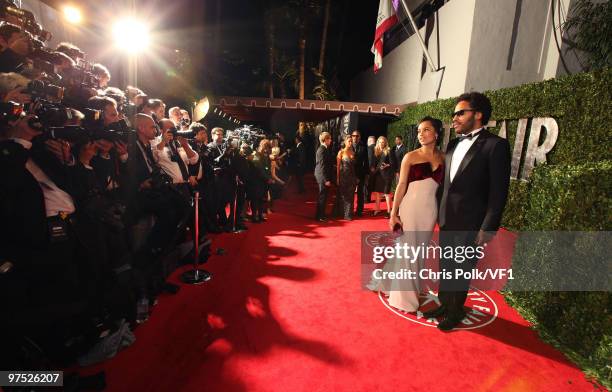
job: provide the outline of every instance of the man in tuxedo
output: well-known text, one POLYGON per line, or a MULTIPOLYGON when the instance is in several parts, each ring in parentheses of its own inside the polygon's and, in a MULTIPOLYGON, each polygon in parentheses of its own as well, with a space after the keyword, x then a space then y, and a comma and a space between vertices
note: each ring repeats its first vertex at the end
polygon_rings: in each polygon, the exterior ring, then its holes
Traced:
POLYGON ((365 195, 367 193, 366 184, 366 177, 369 171, 368 152, 365 146, 361 142, 361 135, 359 130, 352 130, 351 136, 353 143, 353 148, 355 155, 355 171, 357 179, 357 204, 355 216, 362 216, 363 212, 365 195))
POLYGON ((395 137, 395 145, 392 149, 392 153, 390 157, 392 166, 396 176, 396 178, 398 177, 402 160, 407 151, 405 146, 403 144, 403 137, 399 135, 395 137))
POLYGON ((2 284, 12 288, 7 306, 20 305, 15 307, 15 312, 23 312, 23 306, 45 307, 52 304, 64 303, 77 299, 79 286, 78 273, 79 269, 78 256, 83 254, 75 231, 76 203, 72 196, 75 188, 71 169, 74 164, 68 143, 57 140, 33 143, 35 137, 41 135, 43 126, 34 115, 27 115, 5 121, 1 124, 4 140, 0 141, 0 218, 3 224, 0 230, 0 263, 5 271, 2 275, 2 284))
POLYGON ((333 158, 331 148, 332 139, 330 133, 326 132, 322 132, 319 136, 320 145, 316 152, 315 175, 319 188, 319 192, 317 204, 316 219, 320 222, 326 222, 327 220, 325 214, 327 199, 333 178, 333 158))
MULTIPOLYGON (((492 239, 499 227, 507 199, 509 184, 511 155, 508 141, 489 132, 484 127, 488 122, 492 110, 490 100, 484 95, 477 92, 462 94, 458 99, 452 116, 453 126, 458 137, 452 140, 448 146, 445 159, 445 177, 443 185, 438 189, 439 205, 438 223, 440 228, 440 246, 444 249, 449 246, 454 248, 453 253, 461 247, 472 246, 483 246, 492 239)), ((429 312, 425 312, 424 317, 432 317, 445 316, 438 326, 440 330, 449 331, 458 325, 465 316, 464 306, 471 279, 454 279, 457 270, 470 271, 476 267, 477 259, 473 258, 461 262, 448 258, 440 258, 440 269, 452 273, 453 279, 441 279, 438 296, 441 306, 429 312)))

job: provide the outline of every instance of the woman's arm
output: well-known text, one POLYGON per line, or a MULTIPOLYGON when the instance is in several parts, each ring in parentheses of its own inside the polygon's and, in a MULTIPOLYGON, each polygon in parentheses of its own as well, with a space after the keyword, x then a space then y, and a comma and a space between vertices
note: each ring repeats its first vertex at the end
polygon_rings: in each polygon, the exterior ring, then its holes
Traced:
POLYGON ((408 180, 408 174, 410 169, 412 153, 408 153, 403 157, 400 168, 399 180, 398 181, 393 199, 393 204, 391 212, 391 216, 389 222, 390 229, 393 230, 395 225, 398 224, 403 225, 398 215, 399 206, 406 192, 408 180))
POLYGON ((276 172, 277 164, 276 159, 271 161, 271 175, 275 182, 277 182, 283 185, 284 185, 284 181, 281 180, 276 174, 276 172))

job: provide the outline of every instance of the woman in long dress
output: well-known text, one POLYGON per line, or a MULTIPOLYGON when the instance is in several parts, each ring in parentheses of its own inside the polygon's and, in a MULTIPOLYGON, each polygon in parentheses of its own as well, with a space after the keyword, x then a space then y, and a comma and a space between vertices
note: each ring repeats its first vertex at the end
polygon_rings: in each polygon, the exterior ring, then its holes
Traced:
MULTIPOLYGON (((429 244, 436 222, 438 211, 436 197, 436 192, 444 177, 444 155, 436 146, 442 127, 442 121, 429 117, 425 117, 418 124, 418 137, 421 147, 406 154, 401 163, 399 179, 389 222, 389 227, 393 231, 397 224, 401 226, 403 233, 399 238, 400 243, 415 247, 429 244)), ((391 306, 406 312, 413 312, 419 309, 419 295, 421 287, 418 279, 411 279, 401 280, 397 279, 389 282, 381 282, 373 287, 389 293, 388 301, 391 306)), ((415 272, 417 277, 423 266, 424 260, 419 258, 413 262, 403 259, 388 259, 384 271, 399 271, 403 269, 415 272)))
POLYGON ((353 142, 351 136, 347 135, 344 141, 345 147, 339 151, 337 157, 337 184, 338 215, 342 214, 345 220, 352 220, 353 209, 354 205, 354 198, 357 181, 355 170, 355 154, 353 148, 353 142))
POLYGON ((375 199, 375 210, 373 215, 377 215, 380 211, 380 204, 381 194, 384 195, 386 203, 386 211, 387 217, 389 217, 391 204, 391 188, 393 177, 393 170, 390 158, 391 151, 386 137, 380 136, 377 140, 374 150, 375 162, 374 186, 373 191, 375 199))

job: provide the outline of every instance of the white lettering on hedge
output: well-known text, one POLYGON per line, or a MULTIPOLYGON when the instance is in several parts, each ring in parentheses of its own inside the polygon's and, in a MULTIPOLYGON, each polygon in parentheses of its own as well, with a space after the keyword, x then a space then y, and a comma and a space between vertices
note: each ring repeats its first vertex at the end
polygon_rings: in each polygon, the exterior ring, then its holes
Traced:
MULTIPOLYGON (((535 165, 547 162, 547 155, 555 145, 558 138, 558 124, 554 118, 546 117, 532 118, 534 119, 525 118, 519 119, 513 149, 511 167, 511 179, 527 179, 531 173, 535 165), (529 138, 524 157, 523 155, 524 143, 529 121, 531 121, 531 125, 529 133, 529 138), (543 129, 545 133, 544 140, 539 144, 543 129), (523 162, 522 173, 521 170, 521 162, 523 162)), ((452 124, 444 124, 444 133, 441 148, 445 152, 450 138, 452 124)), ((498 135, 503 138, 507 138, 507 120, 500 120, 502 121, 498 135)), ((497 126, 497 121, 491 119, 486 126, 490 129, 497 126)))

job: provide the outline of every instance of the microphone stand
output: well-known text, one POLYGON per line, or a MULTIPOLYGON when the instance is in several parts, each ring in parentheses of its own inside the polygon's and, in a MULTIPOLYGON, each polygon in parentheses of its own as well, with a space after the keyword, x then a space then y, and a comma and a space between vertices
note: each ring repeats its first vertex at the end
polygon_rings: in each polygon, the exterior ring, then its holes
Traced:
POLYGON ((211 273, 203 269, 198 269, 199 255, 199 191, 195 191, 193 198, 193 202, 195 215, 194 222, 195 220, 194 235, 194 260, 193 269, 183 272, 180 277, 181 281, 188 284, 201 284, 211 279, 212 275, 211 273))

